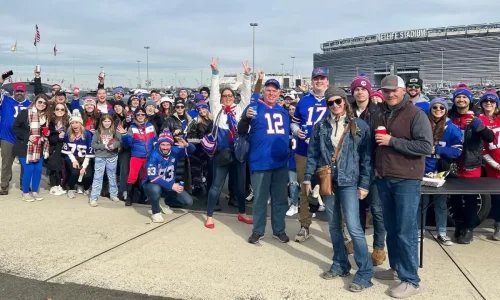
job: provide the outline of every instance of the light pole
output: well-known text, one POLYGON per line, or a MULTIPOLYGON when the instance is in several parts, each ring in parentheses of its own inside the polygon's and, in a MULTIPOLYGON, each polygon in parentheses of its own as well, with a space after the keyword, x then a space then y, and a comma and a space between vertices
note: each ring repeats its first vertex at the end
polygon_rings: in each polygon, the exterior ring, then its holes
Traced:
POLYGON ((282 69, 282 77, 284 74, 284 63, 281 63, 282 69))
POLYGON ((295 89, 294 74, 294 64, 295 56, 291 56, 292 62, 292 83, 295 89))
POLYGON ((140 71, 140 65, 141 61, 139 60, 137 60, 138 66, 138 80, 137 87, 140 88, 141 86, 140 71))
POLYGON ((200 70, 200 86, 204 85, 203 84, 203 70, 200 70))
POLYGON ((174 88, 176 91, 177 87, 177 73, 174 73, 175 77, 174 78, 174 88))
POLYGON ((359 67, 356 67, 356 76, 359 76, 359 67))
POLYGON ((250 25, 253 29, 253 50, 252 67, 252 86, 253 84, 255 72, 255 27, 259 26, 258 25, 258 23, 250 23, 250 25))
POLYGON ((442 48, 441 50, 442 57, 441 62, 441 87, 443 87, 444 77, 444 52, 442 48))
POLYGON ((146 85, 148 88, 151 84, 149 80, 149 52, 150 46, 145 46, 144 49, 146 49, 147 53, 147 74, 146 85))

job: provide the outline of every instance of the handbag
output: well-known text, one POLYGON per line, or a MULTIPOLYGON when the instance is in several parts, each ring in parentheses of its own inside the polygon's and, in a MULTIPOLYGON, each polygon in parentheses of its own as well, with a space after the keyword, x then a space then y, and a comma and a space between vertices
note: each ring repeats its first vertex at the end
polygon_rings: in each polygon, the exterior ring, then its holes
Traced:
MULTIPOLYGON (((319 194, 322 196, 328 196, 334 194, 334 190, 332 182, 331 165, 327 165, 317 168, 316 173, 320 183, 320 187, 319 194)), ((331 164, 335 164, 342 146, 345 136, 348 130, 351 129, 351 134, 354 136, 356 133, 356 128, 354 125, 354 134, 353 131, 353 123, 355 126, 355 121, 350 121, 348 125, 345 128, 341 138, 332 156, 331 160, 331 164)))
POLYGON ((231 150, 228 148, 226 148, 216 153, 215 157, 215 161, 218 167, 223 167, 233 162, 233 158, 231 150))
POLYGON ((437 162, 437 172, 449 171, 448 178, 457 178, 458 176, 458 165, 456 161, 452 161, 444 158, 440 158, 437 162))
POLYGON ((218 127, 218 123, 222 112, 222 108, 221 110, 218 114, 214 123, 212 131, 204 136, 200 142, 202 148, 206 153, 209 157, 213 157, 217 150, 217 145, 218 127))

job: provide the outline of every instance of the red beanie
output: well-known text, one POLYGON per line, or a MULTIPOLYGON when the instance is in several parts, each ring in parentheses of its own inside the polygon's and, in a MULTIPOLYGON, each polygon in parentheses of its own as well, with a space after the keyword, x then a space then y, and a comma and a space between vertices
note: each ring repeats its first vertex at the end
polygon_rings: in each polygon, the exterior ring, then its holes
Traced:
POLYGON ((370 96, 371 97, 377 96, 378 97, 382 99, 382 101, 385 101, 383 94, 380 91, 376 90, 372 90, 370 96))

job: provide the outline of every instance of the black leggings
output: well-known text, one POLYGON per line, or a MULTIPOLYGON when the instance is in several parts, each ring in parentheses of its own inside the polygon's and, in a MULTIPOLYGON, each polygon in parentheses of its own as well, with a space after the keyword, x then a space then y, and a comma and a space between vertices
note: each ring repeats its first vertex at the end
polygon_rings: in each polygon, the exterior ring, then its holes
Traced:
MULTIPOLYGON (((80 175, 80 169, 75 169, 72 164, 71 160, 67 159, 69 160, 66 160, 66 165, 68 172, 68 190, 75 190, 75 186, 78 182, 78 179, 80 175)), ((85 175, 83 177, 82 182, 84 190, 88 190, 91 187, 93 179, 93 170, 94 172, 93 162, 91 161, 87 166, 85 175)))
POLYGON ((50 186, 52 187, 57 186, 61 186, 62 176, 62 171, 58 171, 50 170, 49 175, 50 186))

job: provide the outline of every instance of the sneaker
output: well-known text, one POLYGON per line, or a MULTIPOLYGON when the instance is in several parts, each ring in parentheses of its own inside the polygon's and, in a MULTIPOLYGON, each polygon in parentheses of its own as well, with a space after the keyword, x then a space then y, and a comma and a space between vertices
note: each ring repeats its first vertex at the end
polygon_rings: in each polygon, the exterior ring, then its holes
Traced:
POLYGON ((278 234, 273 234, 273 238, 277 239, 279 242, 284 243, 288 243, 290 240, 288 236, 287 237, 286 233, 283 232, 278 234))
POLYGON ((0 188, 0 195, 8 195, 8 188, 0 188))
POLYGON ((360 292, 367 288, 368 287, 364 287, 357 283, 352 282, 352 283, 349 284, 349 291, 354 292, 360 292))
POLYGON ((321 274, 320 273, 320 277, 326 280, 330 280, 334 279, 338 277, 345 277, 349 276, 350 273, 348 272, 344 274, 340 274, 334 271, 328 270, 330 271, 326 271, 321 274))
POLYGON ((90 199, 89 204, 91 207, 95 207, 99 205, 98 204, 96 200, 91 200, 90 199))
POLYGON ((165 222, 161 214, 162 213, 155 213, 157 214, 152 214, 151 218, 154 223, 163 223, 165 222))
POLYGON ((295 242, 299 242, 300 243, 304 242, 308 239, 310 235, 309 234, 309 228, 307 227, 302 226, 301 228, 295 237, 295 242))
POLYGON ((387 269, 389 270, 375 271, 374 276, 376 279, 383 280, 398 280, 398 275, 396 271, 392 269, 387 269))
POLYGON ((161 212, 164 214, 172 214, 174 213, 170 208, 168 205, 162 206, 161 204, 160 206, 161 212))
POLYGON ((83 192, 85 196, 86 195, 90 195, 91 191, 89 188, 88 190, 86 190, 83 192))
POLYGON ((386 259, 386 255, 383 249, 374 249, 374 250, 371 256, 372 261, 374 266, 377 266, 382 264, 386 259))
POLYGON ((111 196, 110 199, 112 201, 116 203, 121 201, 120 200, 117 196, 111 196))
POLYGON ((254 189, 250 189, 250 193, 246 196, 246 201, 248 202, 252 202, 253 200, 254 195, 253 190, 254 189))
POLYGON ((57 196, 57 194, 58 196, 60 192, 57 186, 53 186, 55 187, 51 187, 49 191, 49 194, 57 196))
POLYGON ((42 198, 38 193, 31 193, 31 194, 34 199, 34 200, 38 201, 42 201, 43 200, 43 196, 42 198))
POLYGON ((495 224, 494 227, 494 233, 492 237, 492 239, 496 241, 500 241, 500 224, 495 224))
POLYGON ((260 233, 252 232, 252 234, 248 239, 248 243, 255 244, 259 243, 260 240, 264 238, 264 234, 262 233, 260 233))
POLYGON ((472 242, 473 238, 473 234, 472 230, 468 229, 463 229, 460 234, 460 235, 457 240, 458 243, 461 244, 469 244, 472 242))
POLYGON ((65 191, 61 186, 58 186, 56 187, 60 194, 61 195, 66 193, 66 189, 65 191))
POLYGON ((312 216, 312 218, 316 218, 316 213, 313 213, 312 216))
POLYGON ((84 190, 82 186, 78 185, 77 188, 76 193, 81 194, 85 193, 84 192, 84 190))
POLYGON ((394 298, 407 298, 415 295, 419 293, 419 288, 418 288, 407 282, 401 282, 399 285, 389 290, 389 295, 394 298))
POLYGON ((291 205, 289 209, 286 213, 286 215, 291 217, 292 216, 298 213, 298 207, 294 205, 291 205))
POLYGON ((326 209, 324 205, 320 205, 318 209, 319 212, 322 212, 326 210, 326 209))
POLYGON ((23 201, 28 202, 34 202, 35 200, 30 194, 26 194, 28 195, 23 194, 22 199, 23 201))
POLYGON ((451 238, 445 235, 439 235, 438 234, 437 239, 442 245, 448 246, 452 246, 453 245, 453 241, 452 243, 451 238))
POLYGON ((71 199, 75 198, 76 197, 75 194, 75 190, 68 190, 67 197, 71 199))

